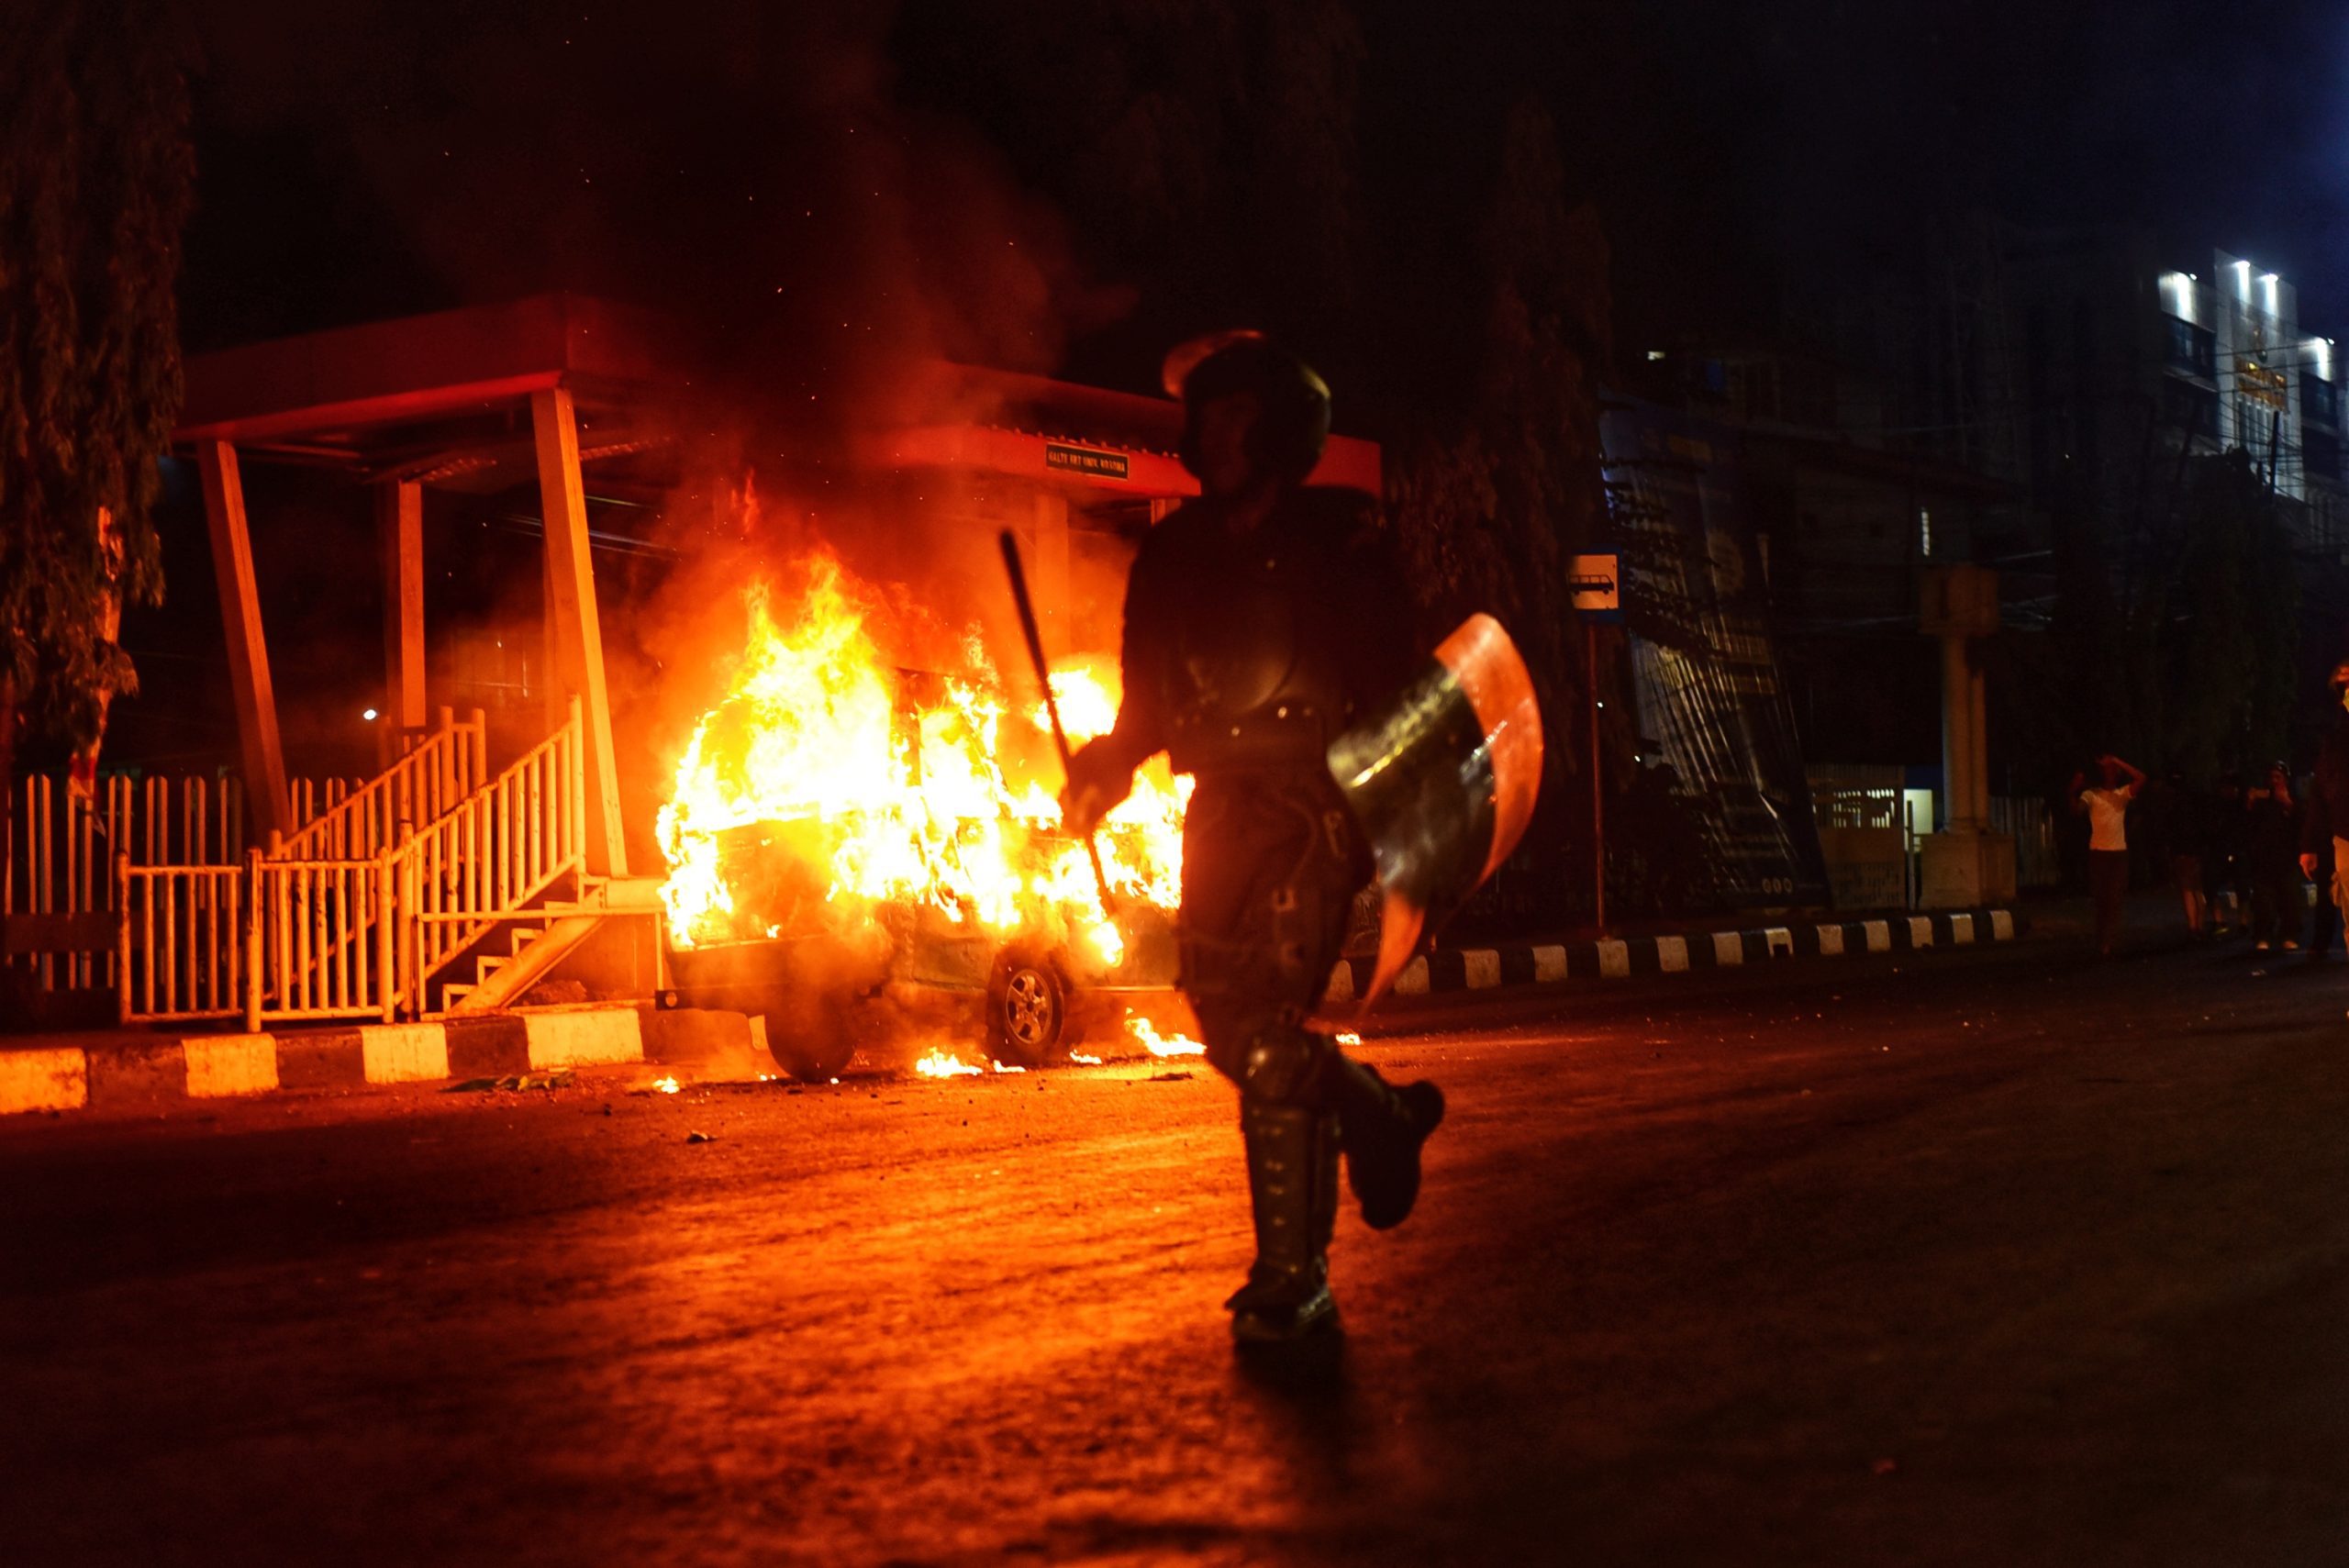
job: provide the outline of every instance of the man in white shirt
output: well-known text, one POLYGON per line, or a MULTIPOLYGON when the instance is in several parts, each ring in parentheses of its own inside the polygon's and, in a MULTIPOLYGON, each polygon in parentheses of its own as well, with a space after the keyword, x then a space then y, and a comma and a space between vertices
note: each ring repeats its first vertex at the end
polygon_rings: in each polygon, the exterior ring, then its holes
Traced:
POLYGON ((2087 815, 2090 823, 2089 875, 2099 955, 2110 956, 2120 930, 2128 880, 2128 857, 2125 827, 2126 809, 2145 781, 2143 772, 2114 755, 2107 754, 2098 759, 2101 785, 2087 787, 2085 773, 2076 774, 2072 785, 2076 811, 2087 815))

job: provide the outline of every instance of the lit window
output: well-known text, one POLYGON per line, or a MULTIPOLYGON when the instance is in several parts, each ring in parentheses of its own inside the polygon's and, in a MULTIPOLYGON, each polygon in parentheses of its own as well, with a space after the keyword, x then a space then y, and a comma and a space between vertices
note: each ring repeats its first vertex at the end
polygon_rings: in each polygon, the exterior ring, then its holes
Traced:
POLYGON ((1918 510, 1918 528, 1920 556, 1930 558, 1932 553, 1932 536, 1930 510, 1920 506, 1918 510))

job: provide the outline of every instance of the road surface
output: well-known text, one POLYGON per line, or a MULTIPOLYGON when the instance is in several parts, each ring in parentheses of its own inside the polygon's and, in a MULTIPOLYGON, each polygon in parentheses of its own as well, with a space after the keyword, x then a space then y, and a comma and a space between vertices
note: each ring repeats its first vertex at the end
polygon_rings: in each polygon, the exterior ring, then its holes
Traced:
POLYGON ((1452 1096, 1419 1214, 1388 1236, 1344 1218, 1334 1253, 1347 1339, 1334 1360, 1282 1370, 1235 1362, 1219 1307, 1249 1256, 1232 1092, 1201 1066, 1127 1065, 934 1084, 883 1075, 796 1093, 781 1083, 642 1095, 640 1074, 548 1092, 280 1099, 143 1122, 21 1118, 0 1129, 0 1562, 799 1562, 2349 1563, 2349 978, 2262 975, 2246 960, 2172 953, 2096 966, 2045 946, 1537 995, 1427 1011, 1364 1049, 1389 1073, 1435 1075, 1452 1096))

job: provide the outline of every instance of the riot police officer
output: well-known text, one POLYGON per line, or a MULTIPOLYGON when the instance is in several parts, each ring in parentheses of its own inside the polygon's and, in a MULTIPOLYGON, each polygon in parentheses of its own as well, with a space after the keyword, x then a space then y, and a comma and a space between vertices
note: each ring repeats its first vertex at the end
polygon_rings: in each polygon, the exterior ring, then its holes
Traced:
POLYGON ((1238 1084, 1257 1252, 1247 1281, 1226 1303, 1241 1341, 1296 1340, 1335 1324, 1326 1254, 1335 1219, 1339 1150, 1366 1221, 1380 1229, 1401 1223, 1418 1195, 1420 1146, 1442 1117, 1442 1095, 1424 1081, 1396 1088, 1306 1024, 1338 956, 1353 900, 1373 872, 1369 852, 1324 760, 1327 745, 1358 716, 1390 699, 1422 662, 1408 603, 1366 495, 1302 484, 1320 456, 1330 421, 1328 388, 1303 361, 1257 334, 1235 332, 1186 346, 1168 360, 1168 384, 1186 407, 1181 457, 1203 490, 1146 537, 1129 576, 1122 644, 1123 701, 1115 728, 1077 753, 1063 806, 1070 825, 1087 830, 1130 789, 1132 771, 1159 750, 1197 780, 1185 827, 1179 984, 1196 1011, 1210 1063, 1238 1084))

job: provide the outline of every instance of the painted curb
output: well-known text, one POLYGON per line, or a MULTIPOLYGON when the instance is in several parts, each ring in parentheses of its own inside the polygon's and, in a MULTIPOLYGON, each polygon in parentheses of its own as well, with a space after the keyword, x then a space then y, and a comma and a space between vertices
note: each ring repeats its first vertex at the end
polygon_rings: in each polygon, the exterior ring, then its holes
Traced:
MULTIPOLYGON (((1557 985, 1577 981, 1618 979, 1766 964, 1793 958, 1844 958, 2013 941, 2025 927, 2020 916, 2001 907, 1841 921, 1675 933, 1593 941, 1442 950, 1413 959, 1398 975, 1392 991, 1402 996, 1528 985, 1557 985)), ((1375 964, 1370 958, 1341 959, 1331 973, 1325 1001, 1351 1001, 1368 986, 1375 964)))
POLYGON ((40 1049, 0 1053, 0 1114, 78 1108, 88 1102, 88 1064, 85 1051, 70 1049, 40 1049))
POLYGON ((150 1109, 175 1102, 238 1097, 284 1090, 328 1089, 424 1083, 660 1060, 647 1052, 642 1007, 628 1004, 412 1023, 305 1029, 279 1033, 211 1035, 116 1040, 95 1046, 0 1050, 0 1115, 91 1108, 150 1109))
MULTIPOLYGON (((736 1045, 765 1054, 756 1022, 733 1013, 653 1012, 648 1005, 608 1005, 538 1010, 416 1023, 313 1029, 281 1033, 141 1038, 89 1047, 0 1049, 0 1115, 91 1108, 154 1109, 161 1105, 302 1090, 417 1084, 646 1062, 694 1062, 736 1045)), ((1416 995, 1687 973, 1810 957, 1852 957, 2011 941, 2023 925, 2009 909, 1984 909, 1874 919, 1658 935, 1587 942, 1444 950, 1414 958, 1397 980, 1397 995, 1416 995)), ((1333 969, 1326 1001, 1350 1001, 1371 978, 1373 961, 1348 958, 1333 969)))

